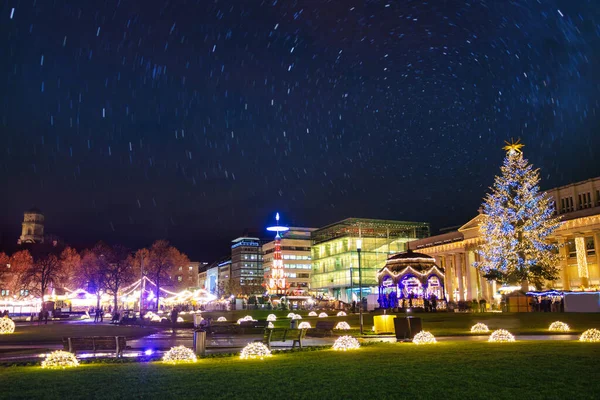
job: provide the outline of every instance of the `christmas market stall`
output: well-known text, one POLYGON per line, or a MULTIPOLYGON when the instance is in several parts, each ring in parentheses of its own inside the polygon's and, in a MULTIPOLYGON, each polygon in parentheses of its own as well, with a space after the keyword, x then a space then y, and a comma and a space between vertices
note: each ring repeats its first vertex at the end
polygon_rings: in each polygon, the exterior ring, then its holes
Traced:
POLYGON ((387 309, 399 308, 408 309, 421 309, 425 311, 432 311, 446 308, 444 274, 443 268, 436 266, 434 258, 428 255, 409 251, 397 254, 387 259, 384 267, 378 272, 379 296, 378 300, 380 308, 387 309))

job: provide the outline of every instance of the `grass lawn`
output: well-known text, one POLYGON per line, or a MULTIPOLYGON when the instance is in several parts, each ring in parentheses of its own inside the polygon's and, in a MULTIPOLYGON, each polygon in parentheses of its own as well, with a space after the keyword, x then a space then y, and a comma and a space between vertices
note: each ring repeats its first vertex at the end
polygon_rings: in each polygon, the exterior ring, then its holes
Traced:
MULTIPOLYGON (((570 325, 573 333, 579 334, 590 328, 600 329, 600 313, 594 313, 421 313, 415 314, 409 314, 423 319, 423 329, 430 331, 436 336, 453 336, 470 335, 470 327, 478 322, 484 322, 491 330, 501 328, 509 330, 514 334, 551 334, 547 329, 552 322, 559 320, 570 325)), ((230 321, 234 321, 246 315, 251 315, 256 319, 266 319, 267 314, 274 313, 279 319, 274 323, 275 327, 289 327, 290 320, 286 318, 288 311, 240 310, 242 311, 216 312, 208 312, 201 314, 205 317, 210 316, 216 320, 220 316, 224 316, 230 321)), ((350 314, 345 317, 335 317, 336 312, 326 311, 331 316, 325 320, 345 321, 349 323, 352 328, 359 329, 359 314, 350 314)), ((373 324, 373 314, 366 312, 363 316, 365 331, 371 331, 373 324)), ((303 316, 302 321, 308 321, 314 327, 319 318, 307 316, 308 311, 293 311, 303 316)), ((402 317, 406 314, 398 314, 402 317)))
POLYGON ((145 336, 156 332, 156 328, 132 326, 120 326, 105 324, 83 323, 50 323, 47 325, 29 325, 16 325, 15 333, 8 335, 0 335, 0 346, 5 345, 33 344, 62 343, 62 337, 99 336, 125 336, 129 338, 145 336))
POLYGON ((600 344, 557 341, 537 341, 503 344, 491 344, 483 342, 445 342, 430 346, 420 346, 404 343, 371 345, 352 352, 341 353, 330 350, 277 354, 270 359, 253 361, 241 360, 237 357, 203 359, 192 365, 168 365, 160 363, 88 364, 72 370, 44 370, 34 366, 0 368, 1 397, 9 399, 141 398, 272 399, 343 399, 374 398, 381 399, 416 398, 463 399, 474 398, 513 399, 596 398, 600 390, 598 363, 600 356, 600 344))

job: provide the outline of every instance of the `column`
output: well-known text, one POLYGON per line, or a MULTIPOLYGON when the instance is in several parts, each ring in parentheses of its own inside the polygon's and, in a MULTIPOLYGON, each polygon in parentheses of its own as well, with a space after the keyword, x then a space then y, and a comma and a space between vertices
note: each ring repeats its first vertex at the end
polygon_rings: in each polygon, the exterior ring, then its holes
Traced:
POLYGON ((595 232, 593 238, 594 236, 594 245, 596 264, 596 273, 594 277, 596 279, 596 283, 600 277, 600 232, 595 232))
POLYGON ((587 252, 584 237, 575 237, 576 250, 576 254, 578 270, 578 274, 580 279, 581 285, 584 287, 589 287, 589 270, 587 262, 587 252))
POLYGON ((444 280, 446 291, 448 295, 447 297, 448 301, 454 301, 453 294, 454 287, 453 282, 454 276, 450 260, 448 256, 442 256, 445 276, 444 280))
POLYGON ((458 281, 458 289, 459 293, 457 301, 465 300, 464 295, 464 289, 462 265, 463 265, 462 260, 462 253, 456 253, 458 254, 454 254, 454 267, 455 265, 458 281))
POLYGON ((559 246, 560 263, 561 271, 562 289, 567 291, 571 289, 568 263, 569 253, 566 238, 559 238, 559 246))

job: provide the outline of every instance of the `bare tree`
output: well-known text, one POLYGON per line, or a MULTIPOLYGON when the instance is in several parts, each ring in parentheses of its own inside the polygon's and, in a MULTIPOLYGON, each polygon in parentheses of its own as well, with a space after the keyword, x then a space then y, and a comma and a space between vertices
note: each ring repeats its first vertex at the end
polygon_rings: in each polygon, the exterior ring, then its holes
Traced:
POLYGON ((20 289, 22 289, 21 278, 23 274, 33 263, 33 258, 31 254, 28 250, 22 250, 11 254, 7 267, 7 273, 4 278, 4 285, 12 291, 13 295, 17 295, 17 299, 27 296, 27 292, 23 293, 20 289))
POLYGON ((137 252, 141 255, 140 251, 146 254, 144 257, 144 265, 145 271, 150 279, 155 283, 156 287, 157 308, 159 308, 160 294, 160 289, 162 285, 169 285, 172 281, 172 277, 177 267, 188 264, 189 260, 187 256, 172 246, 165 240, 159 240, 154 242, 152 246, 148 249, 143 249, 137 252))
POLYGON ((104 272, 105 280, 104 284, 107 292, 113 296, 114 304, 114 313, 118 308, 118 300, 119 290, 124 286, 130 283, 134 280, 134 269, 133 271, 134 260, 129 250, 121 245, 116 245, 111 247, 107 257, 106 269, 104 272))
POLYGON ((99 308, 101 296, 105 288, 105 269, 106 264, 101 256, 95 251, 101 248, 94 247, 92 250, 86 250, 82 253, 81 262, 76 272, 73 276, 72 282, 80 288, 84 288, 87 292, 95 295, 97 300, 97 308, 99 308))
POLYGON ((2 285, 5 283, 5 279, 9 272, 10 258, 8 255, 3 252, 0 252, 0 285, 2 285))

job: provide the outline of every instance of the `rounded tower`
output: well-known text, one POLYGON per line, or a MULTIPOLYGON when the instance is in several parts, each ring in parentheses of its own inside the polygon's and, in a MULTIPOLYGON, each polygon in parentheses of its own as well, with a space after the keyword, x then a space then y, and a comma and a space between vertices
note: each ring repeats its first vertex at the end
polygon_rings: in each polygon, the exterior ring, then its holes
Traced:
POLYGON ((44 216, 42 212, 35 207, 25 212, 24 213, 24 219, 22 225, 22 233, 17 243, 19 244, 32 243, 44 243, 44 216))

